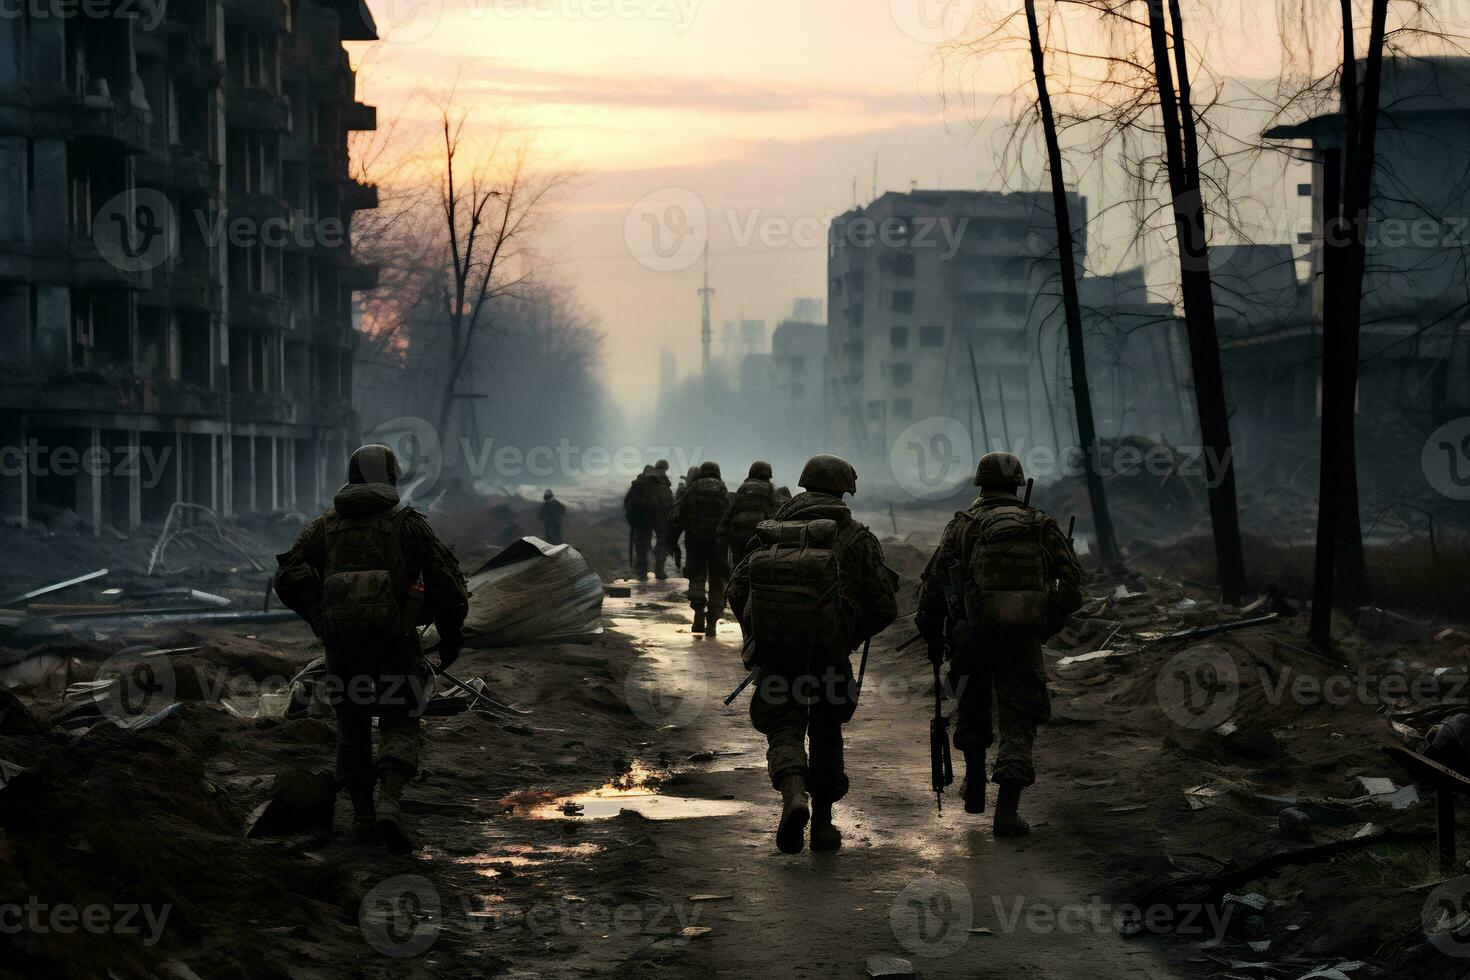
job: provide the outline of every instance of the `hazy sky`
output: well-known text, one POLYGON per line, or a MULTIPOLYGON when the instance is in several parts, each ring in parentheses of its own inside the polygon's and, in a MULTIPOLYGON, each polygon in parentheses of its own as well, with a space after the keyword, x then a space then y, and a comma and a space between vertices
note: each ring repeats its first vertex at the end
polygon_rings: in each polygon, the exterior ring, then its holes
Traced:
MULTIPOLYGON (((541 147, 584 175, 546 241, 558 273, 600 317, 608 339, 607 380, 618 399, 634 412, 648 408, 656 389, 658 350, 673 349, 683 375, 698 365, 700 245, 709 240, 717 344, 721 323, 743 315, 775 322, 798 296, 826 297, 824 231, 828 218, 852 205, 873 195, 875 158, 878 190, 907 190, 909 186, 997 188, 996 133, 1010 113, 984 93, 1002 93, 1014 86, 1013 68, 997 62, 971 66, 942 85, 932 52, 986 0, 368 0, 385 40, 367 51, 358 45, 360 99, 379 106, 380 119, 391 117, 415 93, 443 91, 458 74, 461 103, 475 106, 474 121, 490 128, 503 121, 538 131, 541 147), (940 91, 968 91, 969 99, 944 101, 940 91)), ((1274 29, 1253 17, 1221 18, 1215 13, 1208 34, 1227 68, 1258 76, 1273 71, 1247 36, 1270 36, 1274 29)), ((1015 185, 1040 187, 1043 174, 1012 175, 1015 185)), ((1088 160, 1077 175, 1088 192, 1088 160)))

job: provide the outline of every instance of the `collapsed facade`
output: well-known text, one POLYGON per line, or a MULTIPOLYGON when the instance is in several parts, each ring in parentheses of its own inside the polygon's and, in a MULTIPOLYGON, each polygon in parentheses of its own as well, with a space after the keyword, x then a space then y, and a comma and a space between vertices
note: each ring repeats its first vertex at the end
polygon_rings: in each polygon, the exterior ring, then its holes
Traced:
POLYGON ((352 408, 353 292, 374 285, 374 270, 354 263, 349 241, 353 212, 376 206, 376 190, 348 175, 348 133, 376 128, 375 110, 355 101, 355 77, 342 42, 375 39, 376 27, 362 0, 201 0, 157 6, 156 19, 121 1, 65 17, 28 6, 20 16, 0 18, 0 170, 13 177, 0 188, 0 372, 0 518, 22 525, 72 512, 96 533, 162 518, 177 500, 227 513, 314 506, 335 487, 356 429, 352 408))

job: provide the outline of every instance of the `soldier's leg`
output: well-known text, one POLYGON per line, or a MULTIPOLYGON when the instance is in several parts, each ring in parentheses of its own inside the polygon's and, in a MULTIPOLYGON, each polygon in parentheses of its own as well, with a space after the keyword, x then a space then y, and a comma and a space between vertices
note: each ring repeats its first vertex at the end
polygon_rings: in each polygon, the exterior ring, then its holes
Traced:
POLYGON ((336 778, 339 786, 347 791, 352 804, 354 816, 353 827, 354 836, 361 841, 371 839, 375 820, 373 803, 374 771, 372 745, 371 715, 366 711, 347 704, 341 704, 336 709, 337 731, 336 760, 336 778))
POLYGON ((994 739, 992 711, 992 691, 989 673, 974 655, 961 653, 951 663, 948 680, 951 695, 957 700, 953 742, 955 749, 963 755, 966 773, 961 787, 966 813, 984 813, 986 786, 986 754, 994 739))
POLYGON ((717 547, 710 559, 708 566, 709 579, 706 626, 708 635, 715 636, 715 626, 725 609, 726 597, 726 589, 729 577, 729 569, 723 548, 717 547))
POLYGON ((393 708, 379 715, 379 747, 376 767, 381 786, 377 809, 377 828, 392 853, 406 853, 412 846, 403 818, 401 803, 403 788, 417 773, 423 738, 420 719, 402 708, 393 708))
POLYGON ((792 697, 790 680, 778 675, 763 675, 757 679, 750 707, 750 718, 755 729, 767 737, 767 764, 772 785, 782 794, 782 811, 776 834, 778 849, 785 853, 797 853, 803 848, 805 828, 810 818, 810 806, 806 791, 806 781, 810 772, 806 750, 807 707, 792 697))
POLYGON ((634 569, 635 575, 641 579, 648 573, 650 562, 650 551, 653 529, 651 524, 646 522, 640 522, 634 525, 634 534, 635 552, 634 569))
POLYGON ((995 833, 1005 835, 1019 835, 1029 832, 1029 826, 1018 814, 1020 791, 1035 782, 1033 750, 1037 727, 1050 719, 1050 703, 1040 642, 1030 637, 1019 637, 1004 648, 994 660, 995 703, 999 742, 992 775, 1000 790, 995 821, 995 833))
POLYGON ((668 542, 669 532, 666 523, 659 521, 654 528, 654 547, 653 558, 655 579, 664 581, 667 577, 668 542))
POLYGON ((708 549, 701 543, 691 539, 687 542, 686 569, 689 583, 688 592, 689 600, 694 613, 693 633, 702 634, 707 630, 706 609, 707 596, 706 587, 706 579, 708 574, 709 556, 708 549))

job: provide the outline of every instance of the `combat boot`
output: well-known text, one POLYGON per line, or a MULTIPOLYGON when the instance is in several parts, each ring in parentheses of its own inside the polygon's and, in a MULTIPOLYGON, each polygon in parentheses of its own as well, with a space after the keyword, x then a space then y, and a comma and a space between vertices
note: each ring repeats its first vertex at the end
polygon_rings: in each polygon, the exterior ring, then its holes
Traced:
POLYGON ((362 786, 352 787, 349 791, 353 812, 352 832, 355 840, 362 843, 372 842, 376 837, 376 818, 373 799, 373 788, 371 783, 362 786))
POLYGON ((790 775, 781 780, 780 790, 783 799, 782 812, 776 835, 777 847, 782 853, 791 854, 801 853, 804 845, 804 833, 810 818, 809 799, 805 791, 804 780, 801 775, 790 775))
POLYGON ((705 621, 705 634, 709 637, 713 637, 717 635, 717 625, 723 610, 723 602, 719 607, 711 606, 706 614, 705 621))
POLYGON ((407 854, 412 848, 412 842, 405 825, 401 803, 402 790, 406 781, 402 772, 389 770, 382 776, 376 812, 376 832, 384 842, 390 854, 407 854))
POLYGON ((1018 808, 1022 787, 1019 783, 1005 782, 999 783, 997 806, 993 821, 993 832, 996 837, 1010 837, 1027 835, 1030 831, 1030 824, 1019 815, 1018 808))
POLYGON ((961 786, 961 792, 966 813, 981 814, 985 812, 987 782, 984 756, 980 755, 977 759, 972 759, 971 753, 965 753, 966 774, 961 786))
POLYGON ((832 823, 832 802, 813 799, 812 807, 812 817, 810 837, 810 847, 814 851, 838 850, 842 845, 843 839, 842 832, 832 823))
POLYGON ((705 620, 705 607, 702 605, 693 605, 694 616, 694 620, 691 632, 696 635, 704 634, 706 629, 705 620))

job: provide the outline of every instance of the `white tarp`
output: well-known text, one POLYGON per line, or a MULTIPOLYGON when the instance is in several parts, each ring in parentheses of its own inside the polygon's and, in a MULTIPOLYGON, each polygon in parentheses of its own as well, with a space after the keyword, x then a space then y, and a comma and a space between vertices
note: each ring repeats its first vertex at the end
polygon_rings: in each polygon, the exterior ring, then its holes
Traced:
MULTIPOLYGON (((600 579, 581 553, 568 545, 552 545, 536 537, 526 537, 507 547, 469 577, 469 611, 464 627, 465 646, 474 649, 538 643, 586 643, 602 633, 601 618, 604 589, 600 579)), ((437 634, 431 627, 425 638, 425 648, 437 645, 437 634)))

